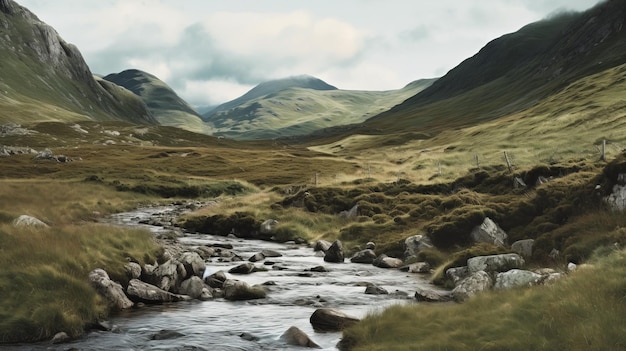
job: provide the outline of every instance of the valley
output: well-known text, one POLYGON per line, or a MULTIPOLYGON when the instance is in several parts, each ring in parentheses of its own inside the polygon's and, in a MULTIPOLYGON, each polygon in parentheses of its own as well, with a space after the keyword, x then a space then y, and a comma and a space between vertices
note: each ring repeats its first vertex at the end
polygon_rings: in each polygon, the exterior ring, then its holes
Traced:
MULTIPOLYGON (((193 338, 157 343, 127 315, 148 319, 172 312, 177 324, 162 327, 182 334, 189 305, 240 311, 248 324, 270 309, 282 314, 286 306, 298 311, 294 323, 329 350, 618 349, 625 347, 624 318, 626 220, 623 215, 626 181, 626 64, 624 20, 625 1, 605 1, 582 13, 570 13, 537 22, 495 40, 440 78, 415 80, 399 90, 378 91, 343 90, 309 75, 264 82, 240 97, 200 115, 169 86, 151 73, 131 69, 102 78, 92 75, 78 52, 35 16, 11 0, 0 0, 1 50, 5 53, 0 70, 0 267, 0 292, 0 343, 18 349, 32 344, 46 349, 54 336, 66 332, 66 342, 89 345, 90 336, 119 339, 100 322, 111 320, 127 325, 120 341, 140 333, 148 346, 210 348, 234 341, 243 349, 289 349, 299 345, 281 338, 286 325, 265 330, 263 322, 235 334, 211 329, 217 344, 200 344, 193 338), (320 333, 308 319, 319 307, 356 313, 360 322, 343 319, 331 334, 320 333), (97 267, 105 270, 133 307, 119 308, 88 279, 97 267), (213 274, 245 263, 259 271, 224 275, 231 284, 250 283, 254 298, 230 299, 224 279, 217 283, 213 274), (149 301, 128 292, 140 279, 183 302, 149 301), (212 296, 189 300, 181 283, 194 279, 212 296), (472 261, 514 257, 515 264, 473 270, 472 261), (138 208, 149 209, 129 217, 133 227, 111 226, 106 220, 138 208), (530 276, 531 280, 502 289, 508 273, 530 276), (364 297, 361 290, 378 284, 392 293, 364 297), (313 298, 290 284, 310 284, 323 291, 313 298), (182 257, 197 255, 205 268, 196 272, 182 257), (265 250, 287 251, 286 258, 250 256, 265 250), (154 210, 163 206, 185 209, 165 217, 154 210), (42 222, 23 226, 16 220, 26 214, 42 222), (340 260, 330 254, 330 245, 341 248, 340 260), (472 280, 483 279, 484 286, 467 288, 472 280), (402 304, 383 309, 373 307, 392 303, 397 298, 402 304), (140 268, 138 276, 128 268, 130 262, 140 268), (353 307, 347 300, 369 301, 353 307), (354 262, 362 255, 369 257, 366 263, 354 262)), ((190 334, 200 334, 203 318, 188 323, 190 334)), ((226 330, 232 316, 213 322, 226 330)), ((204 308, 197 307, 203 317, 212 318, 204 308)))

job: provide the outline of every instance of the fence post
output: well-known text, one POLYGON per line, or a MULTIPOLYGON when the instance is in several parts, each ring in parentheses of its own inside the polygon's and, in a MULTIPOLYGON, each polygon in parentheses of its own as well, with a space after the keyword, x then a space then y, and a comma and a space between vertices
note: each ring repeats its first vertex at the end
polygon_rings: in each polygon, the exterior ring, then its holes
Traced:
POLYGON ((442 175, 441 162, 442 161, 438 161, 437 165, 438 167, 438 175, 440 176, 442 175))
POLYGON ((479 171, 480 169, 479 158, 478 154, 475 154, 475 159, 476 167, 479 171))
POLYGON ((510 160, 506 151, 504 151, 504 156, 509 172, 512 172, 512 168, 510 160))
POLYGON ((602 144, 601 152, 601 156, 600 160, 602 161, 606 161, 606 139, 603 139, 602 144))

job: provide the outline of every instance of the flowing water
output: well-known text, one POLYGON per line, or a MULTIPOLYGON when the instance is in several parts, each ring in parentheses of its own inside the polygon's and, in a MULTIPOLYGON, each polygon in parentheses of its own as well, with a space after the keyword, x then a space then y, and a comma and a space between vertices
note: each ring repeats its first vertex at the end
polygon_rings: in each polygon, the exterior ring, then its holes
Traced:
MULTIPOLYGON (((91 332, 81 339, 63 345, 40 344, 6 347, 11 350, 222 350, 280 350, 303 349, 283 344, 278 338, 291 326, 297 326, 325 350, 337 350, 335 346, 341 338, 341 333, 318 333, 313 331, 309 318, 317 308, 326 307, 337 309, 349 315, 359 318, 393 304, 413 303, 413 297, 416 287, 431 287, 425 277, 396 270, 378 268, 371 265, 350 263, 336 264, 326 263, 310 247, 200 234, 187 234, 178 240, 191 247, 218 243, 234 245, 233 251, 245 259, 262 250, 268 249, 280 252, 283 256, 256 263, 264 266, 269 270, 248 275, 226 275, 253 284, 272 282, 266 299, 237 302, 232 302, 221 299, 201 302, 197 300, 160 305, 151 305, 116 314, 110 318, 109 322, 119 327, 119 332, 91 332), (162 329, 173 330, 185 335, 179 338, 164 340, 151 340, 152 336, 162 329), (391 293, 387 295, 369 295, 364 293, 366 283, 375 283, 391 293), (317 266, 324 266, 329 272, 314 273, 310 269, 317 266), (241 337, 244 332, 256 339, 251 341, 241 337)), ((163 227, 140 225, 139 221, 173 211, 175 207, 159 207, 133 211, 115 215, 112 220, 117 224, 148 227, 153 232, 163 231, 163 227)), ((214 262, 207 262, 207 275, 220 270, 226 271, 242 262, 214 262)))

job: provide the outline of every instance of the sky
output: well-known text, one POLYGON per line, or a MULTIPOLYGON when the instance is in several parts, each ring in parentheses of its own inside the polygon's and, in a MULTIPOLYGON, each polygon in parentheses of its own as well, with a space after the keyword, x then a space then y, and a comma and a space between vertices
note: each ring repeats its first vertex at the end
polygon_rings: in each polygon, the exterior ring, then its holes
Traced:
POLYGON ((220 104, 237 98, 260 82, 304 74, 319 78, 341 89, 362 90, 387 90, 398 89, 417 79, 439 77, 476 53, 491 40, 563 11, 583 11, 597 4, 597 0, 298 0, 16 0, 56 29, 64 40, 77 46, 94 74, 104 75, 129 69, 140 69, 156 76, 165 82, 194 107, 220 104))

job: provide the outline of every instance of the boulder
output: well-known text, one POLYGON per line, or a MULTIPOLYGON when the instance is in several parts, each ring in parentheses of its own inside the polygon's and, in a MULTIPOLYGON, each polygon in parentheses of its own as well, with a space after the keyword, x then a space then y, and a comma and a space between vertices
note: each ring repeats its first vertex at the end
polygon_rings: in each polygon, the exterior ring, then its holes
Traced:
POLYGON ((257 262, 261 261, 265 259, 265 255, 264 257, 263 253, 256 253, 247 260, 250 262, 257 262))
POLYGON ((340 212, 338 215, 340 217, 348 219, 353 219, 357 217, 358 215, 358 204, 356 204, 349 210, 345 210, 340 212))
POLYGON ((326 273, 330 271, 325 267, 323 266, 315 266, 310 269, 311 272, 326 273))
POLYGON ((55 334, 51 341, 52 344, 60 344, 69 342, 71 339, 67 333, 63 332, 60 332, 55 334))
POLYGON ((376 244, 375 243, 370 241, 371 242, 367 242, 365 248, 367 250, 375 250, 376 246, 376 244))
POLYGON ((316 251, 320 251, 325 252, 331 247, 331 243, 325 240, 317 240, 313 248, 315 252, 316 251))
POLYGON ((376 258, 377 256, 375 252, 371 249, 366 249, 358 252, 349 260, 353 263, 357 263, 372 264, 376 258))
POLYGON ((214 248, 205 246, 200 246, 195 249, 196 254, 197 253, 205 260, 209 259, 214 256, 216 251, 214 248))
POLYGON ((50 227, 47 224, 40 220, 34 217, 26 215, 21 215, 13 221, 13 225, 16 227, 33 227, 46 228, 50 227))
POLYGON ((187 274, 183 264, 175 260, 171 259, 158 266, 149 274, 149 270, 144 270, 145 275, 145 281, 165 291, 175 291, 179 286, 182 281, 187 274))
POLYGON ((210 288, 209 288, 205 286, 202 290, 201 295, 197 298, 202 301, 207 301, 213 299, 213 293, 210 288))
POLYGON ((463 280, 453 289, 451 293, 454 300, 458 302, 462 302, 475 295, 481 292, 491 289, 493 285, 493 281, 489 274, 484 271, 479 271, 472 274, 468 277, 463 280))
POLYGON ((206 268, 205 260, 196 252, 185 252, 179 257, 178 261, 184 265, 187 274, 183 279, 191 278, 189 277, 194 276, 202 277, 206 268))
POLYGON ((449 268, 445 273, 446 276, 455 286, 459 284, 462 280, 466 278, 470 275, 469 270, 467 266, 463 266, 461 267, 457 267, 449 268))
POLYGON ((494 222, 488 217, 486 217, 481 225, 474 228, 471 233, 471 237, 475 243, 480 243, 482 242, 503 246, 506 244, 507 234, 494 222))
POLYGON ((530 271, 515 269, 513 269, 506 272, 498 273, 495 280, 494 289, 501 290, 514 288, 519 287, 531 286, 536 285, 541 283, 544 278, 545 277, 541 275, 530 271))
POLYGON ((225 272, 221 271, 215 272, 217 273, 212 274, 204 279, 205 283, 212 288, 222 288, 222 287, 224 283, 227 279, 225 272))
POLYGON ((274 250, 267 249, 265 249, 261 251, 261 255, 262 253, 264 257, 269 258, 267 257, 272 258, 280 257, 284 256, 279 252, 274 250))
POLYGON ((300 329, 294 326, 292 326, 280 336, 280 340, 284 341, 287 344, 293 346, 312 348, 321 348, 319 345, 312 341, 308 335, 300 329))
MULTIPOLYGON (((623 212, 626 208, 626 185, 618 184, 614 184, 611 194, 604 198, 604 200, 608 205, 611 210, 618 212, 623 212)), ((621 173, 617 178, 623 178, 621 173)))
POLYGON ((141 276, 142 271, 141 267, 138 263, 134 262, 129 262, 124 265, 125 271, 126 269, 127 276, 130 279, 139 279, 141 276))
POLYGON ((277 227, 279 223, 277 220, 272 219, 268 219, 261 223, 260 228, 260 233, 263 234, 271 234, 275 232, 277 227))
POLYGON ((447 302, 452 300, 451 292, 447 291, 437 291, 429 289, 421 288, 418 287, 415 294, 415 299, 420 302, 447 302))
POLYGON ((514 254, 506 254, 483 256, 479 256, 471 258, 467 261, 469 273, 473 274, 479 271, 484 271, 490 273, 507 271, 511 269, 517 269, 522 268, 525 262, 518 254, 512 253, 514 254))
POLYGON ((343 263, 345 258, 344 255, 343 246, 341 241, 337 240, 329 247, 329 248, 326 252, 324 257, 324 261, 334 263, 343 263))
POLYGON ((115 310, 121 310, 130 308, 134 305, 132 301, 129 300, 120 284, 110 280, 109 275, 102 269, 96 269, 89 273, 89 280, 92 287, 94 287, 99 294, 107 299, 109 307, 115 310))
POLYGON ((370 284, 366 287, 365 294, 374 295, 385 295, 390 293, 385 289, 374 284, 370 284))
POLYGON ((429 238, 425 235, 414 235, 405 239, 405 248, 404 257, 408 257, 417 255, 420 251, 434 247, 429 238))
POLYGON ((197 276, 192 276, 192 277, 182 282, 179 291, 180 294, 187 295, 194 299, 199 299, 201 296, 205 288, 205 284, 201 278, 197 276))
POLYGON ((265 298, 267 294, 265 290, 262 286, 251 286, 246 282, 234 279, 227 279, 223 285, 224 297, 228 300, 234 301, 245 300, 258 299, 265 298))
POLYGON ((423 274, 430 273, 432 267, 431 266, 428 262, 417 262, 400 268, 402 269, 400 270, 406 271, 410 273, 418 273, 423 274))
POLYGON ((372 263, 375 266, 381 268, 399 268, 403 265, 403 261, 401 259, 390 257, 384 254, 382 254, 376 258, 372 263))
POLYGON ((511 246, 511 250, 517 253, 522 256, 527 258, 532 256, 532 250, 534 243, 534 239, 523 239, 525 240, 521 240, 514 242, 511 246))
POLYGON ((136 302, 151 303, 178 302, 177 301, 189 300, 190 298, 184 295, 177 295, 163 290, 153 285, 141 281, 137 279, 131 279, 127 289, 127 295, 136 302))
POLYGON ((310 316, 310 322, 316 332, 336 332, 341 331, 348 327, 357 323, 359 319, 351 317, 340 311, 328 308, 319 308, 310 316))
POLYGON ((230 269, 227 273, 236 274, 250 274, 254 272, 255 272, 256 267, 253 263, 249 262, 246 262, 230 269))

